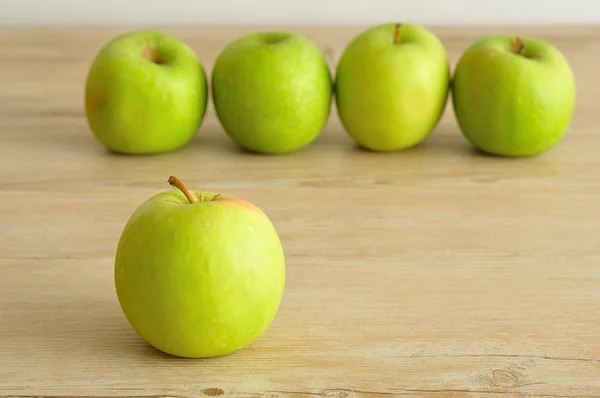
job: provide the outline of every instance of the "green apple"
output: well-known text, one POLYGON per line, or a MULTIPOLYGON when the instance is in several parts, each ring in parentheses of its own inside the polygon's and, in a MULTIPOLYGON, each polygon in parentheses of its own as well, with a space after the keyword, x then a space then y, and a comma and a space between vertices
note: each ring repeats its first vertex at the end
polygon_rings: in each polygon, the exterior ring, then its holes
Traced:
POLYGON ((571 122, 574 113, 576 94, 574 75, 565 57, 556 47, 545 41, 537 39, 494 36, 481 39, 470 46, 461 57, 455 70, 452 97, 454 112, 463 136, 480 150, 494 155, 510 157, 522 157, 538 155, 549 150, 562 140, 571 122))
POLYGON ((285 265, 283 248, 276 229, 264 212, 251 202, 223 194, 189 190, 174 176, 168 182, 180 189, 160 193, 150 198, 139 206, 129 219, 120 237, 116 254, 114 276, 117 296, 125 316, 134 329, 145 341, 159 350, 175 356, 190 358, 205 358, 231 354, 250 345, 264 333, 273 321, 279 308, 285 286, 285 265))
POLYGON ((439 121, 447 103, 450 80, 450 66, 445 48, 439 39, 430 31, 418 25, 410 24, 384 24, 367 29, 360 33, 348 44, 339 60, 336 72, 336 104, 342 125, 351 138, 361 147, 374 151, 397 151, 415 146, 428 137, 439 121))
POLYGON ((219 55, 214 64, 211 80, 213 101, 218 118, 225 131, 234 142, 248 151, 269 154, 289 153, 306 147, 318 137, 327 122, 330 113, 333 87, 330 70, 323 54, 314 42, 300 35, 284 32, 258 32, 240 38, 228 44, 219 55))
POLYGON ((127 154, 153 154, 173 151, 186 145, 196 134, 203 120, 208 100, 207 78, 203 67, 193 50, 180 40, 161 32, 133 31, 116 37, 103 46, 92 62, 85 85, 85 110, 90 129, 99 142, 112 151, 127 154))

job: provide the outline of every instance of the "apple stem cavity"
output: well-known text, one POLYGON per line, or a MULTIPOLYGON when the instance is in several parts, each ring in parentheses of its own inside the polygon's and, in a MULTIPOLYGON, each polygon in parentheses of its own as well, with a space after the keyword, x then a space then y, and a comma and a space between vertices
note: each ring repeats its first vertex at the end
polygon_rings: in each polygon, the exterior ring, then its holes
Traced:
POLYGON ((193 196, 186 186, 183 183, 183 182, 176 177, 172 176, 170 176, 168 180, 168 182, 170 185, 175 187, 179 189, 185 196, 186 197, 190 204, 194 204, 196 202, 193 196))
POLYGON ((402 24, 399 23, 395 25, 394 43, 394 44, 398 44, 400 40, 400 31, 402 24))
POLYGON ((511 43, 511 47, 510 50, 515 54, 519 55, 524 56, 525 50, 525 45, 524 43, 520 37, 516 37, 511 43))
POLYGON ((167 62, 158 55, 157 50, 149 46, 148 46, 143 49, 142 53, 145 58, 154 63, 158 65, 165 65, 167 62))

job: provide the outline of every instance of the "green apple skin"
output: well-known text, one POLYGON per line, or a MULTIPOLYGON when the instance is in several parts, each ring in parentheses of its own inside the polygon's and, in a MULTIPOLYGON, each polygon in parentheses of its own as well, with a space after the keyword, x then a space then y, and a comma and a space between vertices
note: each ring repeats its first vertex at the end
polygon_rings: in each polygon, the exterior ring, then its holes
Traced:
POLYGON ((227 135, 237 144, 248 151, 266 154, 280 154, 293 152, 308 146, 319 136, 328 120, 332 104, 333 86, 330 69, 322 52, 311 40, 296 34, 285 32, 258 32, 240 38, 228 44, 216 59, 211 76, 212 96, 217 116, 227 135))
POLYGON ((399 40, 395 43, 396 24, 389 23, 373 27, 358 34, 346 47, 338 63, 335 80, 336 105, 341 122, 349 136, 361 147, 378 152, 398 151, 415 146, 427 138, 439 122, 447 103, 451 74, 447 53, 441 41, 430 31, 418 25, 401 23, 399 30, 399 40))
POLYGON ((139 206, 127 223, 119 240, 115 263, 115 283, 117 296, 127 320, 142 338, 157 349, 171 355, 188 358, 206 358, 227 355, 249 346, 266 331, 276 316, 283 295, 285 283, 285 264, 283 247, 274 226, 262 210, 248 201, 214 193, 191 191, 198 202, 190 204, 179 190, 158 193, 139 206))
POLYGON ((470 46, 461 57, 456 67, 453 80, 452 99, 455 116, 464 137, 479 150, 489 154, 506 157, 523 157, 540 155, 557 145, 566 134, 574 113, 576 98, 576 90, 574 76, 566 58, 557 48, 547 42, 532 38, 521 39, 525 46, 523 56, 510 50, 514 37, 493 36, 481 39, 470 46))
POLYGON ((170 152, 185 146, 194 137, 201 125, 206 110, 208 99, 207 79, 204 68, 193 50, 179 39, 159 32, 143 31, 134 31, 116 37, 103 46, 93 61, 87 76, 85 88, 85 111, 89 126, 96 139, 111 151, 118 153, 140 155, 170 152))

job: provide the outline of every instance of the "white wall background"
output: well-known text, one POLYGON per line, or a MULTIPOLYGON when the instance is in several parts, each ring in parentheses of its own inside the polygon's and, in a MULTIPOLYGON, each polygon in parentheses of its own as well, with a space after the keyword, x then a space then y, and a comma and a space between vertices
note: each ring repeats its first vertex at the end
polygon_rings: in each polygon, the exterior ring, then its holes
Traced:
POLYGON ((525 24, 538 25, 559 24, 600 25, 600 0, 595 0, 0 0, 0 25, 68 25, 113 24, 191 24, 199 25, 234 24, 254 25, 259 24, 311 24, 315 25, 330 24, 344 25, 351 24, 373 24, 391 20, 396 20, 433 25, 456 25, 525 24))

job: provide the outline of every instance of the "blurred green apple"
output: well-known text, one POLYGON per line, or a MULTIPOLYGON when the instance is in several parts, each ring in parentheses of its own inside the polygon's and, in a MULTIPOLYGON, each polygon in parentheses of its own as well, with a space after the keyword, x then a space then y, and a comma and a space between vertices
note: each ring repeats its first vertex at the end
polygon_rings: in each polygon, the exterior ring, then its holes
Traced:
POLYGON ((452 101, 455 114, 462 133, 475 147, 490 154, 509 157, 521 157, 538 155, 551 149, 564 137, 573 117, 576 97, 574 75, 564 55, 556 47, 545 41, 531 38, 497 37, 483 38, 471 45, 460 58, 454 74, 452 101))
POLYGON ((442 115, 447 102, 450 78, 450 69, 447 54, 443 45, 435 35, 421 26, 410 24, 385 24, 364 30, 347 45, 339 61, 336 73, 336 103, 341 122, 349 136, 362 147, 375 151, 396 151, 412 147, 423 141, 434 129, 442 115))
POLYGON ((253 152, 272 154, 286 153, 302 149, 311 143, 319 136, 329 117, 332 99, 332 83, 330 70, 322 52, 311 40, 296 34, 284 32, 259 32, 242 37, 228 44, 219 55, 214 65, 211 78, 213 100, 218 118, 228 136, 241 147, 253 152))
POLYGON ((127 222, 118 244, 115 263, 115 282, 118 299, 128 321, 141 337, 152 346, 171 355, 190 358, 203 358, 227 355, 247 347, 260 337, 272 323, 280 305, 285 286, 285 264, 283 248, 274 225, 260 208, 245 200, 211 192, 190 191, 174 176, 168 182, 180 189, 157 194, 140 205, 127 222))
POLYGON ((103 47, 94 59, 88 74, 85 89, 85 110, 90 129, 99 142, 112 151, 127 154, 152 154, 173 151, 186 145, 195 135, 203 120, 207 104, 207 80, 204 69, 193 50, 177 38, 159 32, 135 31, 114 38, 103 47))

